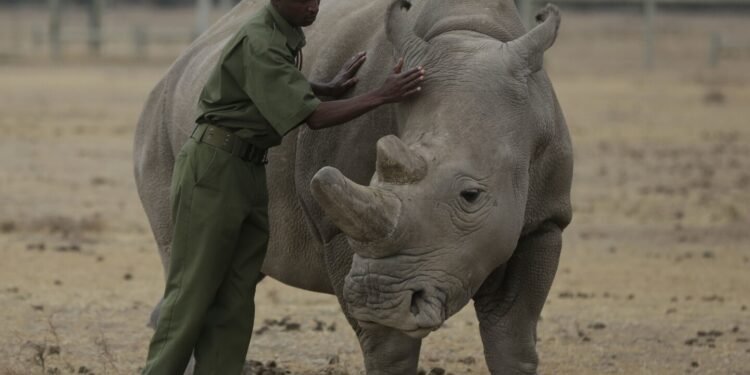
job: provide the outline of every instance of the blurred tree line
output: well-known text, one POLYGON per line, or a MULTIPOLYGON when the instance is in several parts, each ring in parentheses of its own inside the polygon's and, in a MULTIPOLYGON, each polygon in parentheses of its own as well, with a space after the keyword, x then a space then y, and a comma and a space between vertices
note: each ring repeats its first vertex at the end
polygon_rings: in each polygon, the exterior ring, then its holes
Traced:
MULTIPOLYGON (((197 0, 107 0, 106 2, 110 5, 143 5, 170 6, 191 6, 195 4, 197 0)), ((0 6, 5 6, 28 5, 26 4, 42 5, 46 4, 49 0, 0 0, 0 6)), ((88 4, 90 0, 63 0, 64 2, 72 4, 84 6, 88 4)), ((212 0, 217 6, 222 3, 226 4, 228 2, 233 5, 240 2, 242 0, 212 0)))

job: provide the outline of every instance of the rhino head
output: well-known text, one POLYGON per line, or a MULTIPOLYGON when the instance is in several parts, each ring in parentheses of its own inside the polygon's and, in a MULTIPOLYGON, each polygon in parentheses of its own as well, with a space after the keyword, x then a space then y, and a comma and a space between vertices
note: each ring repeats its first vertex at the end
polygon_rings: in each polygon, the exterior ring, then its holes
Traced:
POLYGON ((411 66, 424 65, 428 73, 422 92, 416 99, 398 105, 399 136, 390 135, 378 140, 376 172, 368 186, 357 185, 333 167, 322 168, 311 181, 312 194, 328 216, 348 238, 355 255, 344 286, 344 299, 349 314, 365 328, 372 326, 388 326, 416 338, 424 337, 468 303, 490 273, 510 259, 524 226, 530 165, 540 146, 539 128, 551 127, 557 110, 551 89, 535 78, 533 74, 541 70, 543 53, 555 42, 560 16, 555 7, 549 6, 540 13, 538 26, 511 42, 503 42, 483 34, 443 26, 444 32, 433 32, 429 39, 417 36, 403 6, 407 1, 397 0, 388 9, 386 29, 389 40, 411 66))

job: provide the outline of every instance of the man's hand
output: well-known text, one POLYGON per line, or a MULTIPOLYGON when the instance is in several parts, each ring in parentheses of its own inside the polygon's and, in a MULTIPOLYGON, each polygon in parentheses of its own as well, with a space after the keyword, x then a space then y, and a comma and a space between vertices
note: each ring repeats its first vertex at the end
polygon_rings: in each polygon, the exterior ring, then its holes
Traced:
POLYGON ((386 80, 381 88, 376 90, 376 94, 386 103, 393 103, 401 101, 421 90, 421 84, 424 79, 425 71, 421 66, 416 67, 402 73, 404 63, 404 59, 400 58, 391 75, 386 80))
POLYGON ((325 96, 337 98, 342 96, 357 84, 358 80, 356 76, 357 72, 364 63, 366 59, 366 52, 362 51, 357 54, 347 61, 337 75, 326 85, 325 96))
MULTIPOLYGON (((391 74, 380 88, 352 98, 333 101, 323 102, 317 108, 306 120, 307 125, 314 130, 326 128, 342 124, 362 115, 384 104, 402 101, 421 90, 421 84, 424 79, 425 71, 421 66, 402 72, 405 59, 401 58, 391 74)), ((354 57, 353 63, 347 66, 356 67, 353 71, 355 75, 357 70, 363 60, 364 56, 358 58, 354 57)))

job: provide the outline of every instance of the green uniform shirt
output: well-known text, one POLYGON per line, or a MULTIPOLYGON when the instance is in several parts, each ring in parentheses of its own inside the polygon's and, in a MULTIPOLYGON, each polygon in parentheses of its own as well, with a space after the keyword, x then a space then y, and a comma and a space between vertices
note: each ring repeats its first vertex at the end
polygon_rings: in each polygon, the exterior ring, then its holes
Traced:
POLYGON ((310 84, 295 64, 298 53, 305 44, 305 36, 300 28, 291 26, 271 5, 267 5, 254 15, 228 43, 222 53, 219 63, 211 74, 200 96, 198 123, 206 123, 235 129, 238 136, 261 148, 267 148, 280 144, 283 136, 303 122, 319 105, 320 101, 314 94, 310 84))

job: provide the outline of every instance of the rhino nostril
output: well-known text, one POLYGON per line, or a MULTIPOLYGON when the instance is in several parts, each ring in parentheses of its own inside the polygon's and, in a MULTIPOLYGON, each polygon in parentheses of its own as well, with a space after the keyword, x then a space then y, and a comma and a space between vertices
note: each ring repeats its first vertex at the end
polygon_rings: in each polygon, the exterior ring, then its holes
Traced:
POLYGON ((410 310, 413 315, 418 315, 420 311, 419 304, 418 306, 418 301, 423 298, 424 294, 424 290, 418 290, 413 293, 411 300, 411 303, 410 310))

